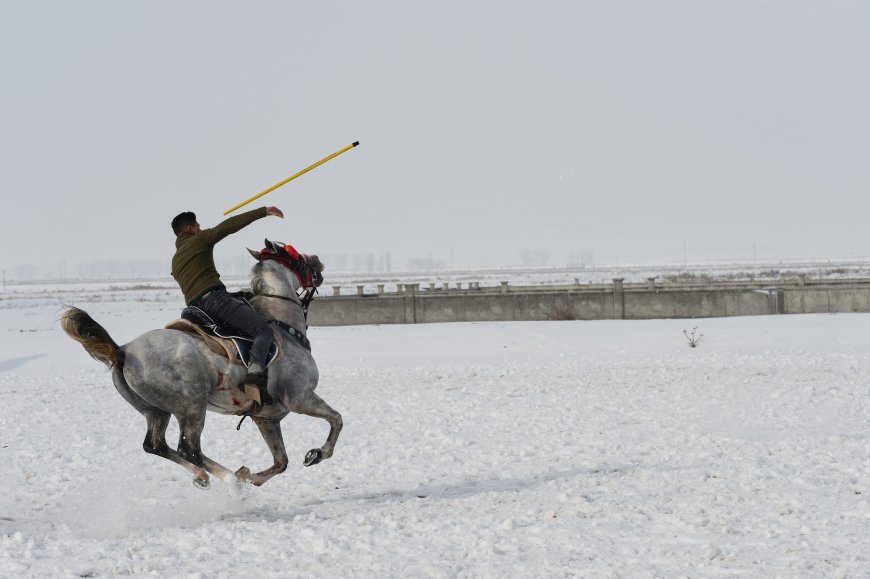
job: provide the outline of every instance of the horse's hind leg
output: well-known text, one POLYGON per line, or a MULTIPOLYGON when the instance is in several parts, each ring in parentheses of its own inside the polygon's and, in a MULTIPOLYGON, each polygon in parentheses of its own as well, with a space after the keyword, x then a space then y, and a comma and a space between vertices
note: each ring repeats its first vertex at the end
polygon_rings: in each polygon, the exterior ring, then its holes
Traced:
POLYGON ((305 455, 304 466, 310 466, 316 464, 332 456, 340 433, 343 427, 343 423, 341 415, 320 398, 315 392, 309 391, 295 405, 293 409, 294 412, 324 419, 330 424, 330 431, 326 441, 321 448, 311 450, 305 455))
POLYGON ((169 448, 164 437, 171 417, 170 413, 156 409, 143 411, 147 422, 147 431, 143 446, 145 452, 170 460, 182 466, 194 476, 194 484, 202 488, 207 488, 209 484, 208 477, 202 464, 197 465, 187 459, 178 452, 169 448))
POLYGON ((239 482, 236 476, 233 472, 216 462, 204 455, 200 455, 202 456, 204 466, 207 472, 219 478, 229 484, 233 484, 239 482))
POLYGON ((195 484, 201 488, 207 488, 209 483, 206 471, 220 478, 228 483, 236 482, 236 476, 229 470, 198 452, 202 463, 198 465, 187 459, 180 453, 170 448, 166 443, 165 436, 171 417, 170 413, 156 409, 143 412, 147 422, 147 431, 143 447, 146 452, 172 461, 184 467, 193 475, 195 484))
POLYGON ((205 409, 200 412, 195 411, 189 413, 176 415, 179 425, 179 432, 178 454, 195 466, 193 483, 202 488, 206 488, 210 485, 203 456, 201 450, 201 433, 204 427, 205 419, 205 409))
POLYGON ((165 435, 171 416, 169 413, 156 409, 142 412, 145 416, 147 424, 147 430, 145 439, 143 445, 145 452, 168 458, 164 453, 169 449, 165 439, 165 435))

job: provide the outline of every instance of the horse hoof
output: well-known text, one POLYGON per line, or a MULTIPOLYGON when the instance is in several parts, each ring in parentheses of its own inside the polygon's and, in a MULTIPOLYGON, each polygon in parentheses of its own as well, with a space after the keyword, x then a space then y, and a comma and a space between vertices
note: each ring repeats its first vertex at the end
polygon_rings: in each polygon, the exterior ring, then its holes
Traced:
POLYGON ((205 478, 197 476, 193 478, 193 484, 198 488, 204 490, 210 488, 210 481, 206 474, 205 478))
POLYGON ((240 483, 250 482, 252 481, 250 468, 243 466, 237 470, 235 474, 237 482, 240 483))
POLYGON ((304 466, 309 466, 317 464, 323 460, 323 454, 321 449, 312 449, 305 455, 304 466))

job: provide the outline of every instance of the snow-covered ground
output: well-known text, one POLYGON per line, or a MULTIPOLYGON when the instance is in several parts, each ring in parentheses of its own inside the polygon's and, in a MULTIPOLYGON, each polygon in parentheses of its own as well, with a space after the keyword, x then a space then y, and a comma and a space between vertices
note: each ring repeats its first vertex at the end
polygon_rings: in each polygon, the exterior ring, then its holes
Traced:
MULTIPOLYGON (((145 421, 115 393, 108 372, 58 329, 61 302, 87 309, 121 344, 175 317, 182 304, 175 288, 114 290, 112 285, 21 286, 0 296, 0 393, 7 409, 0 416, 0 455, 7 470, 0 484, 0 577, 574 577, 870 577, 870 315, 854 314, 692 320, 501 323, 311 328, 310 336, 321 371, 320 395, 343 414, 345 427, 333 458, 309 469, 302 466, 304 453, 325 440, 327 423, 293 414, 282 422, 292 466, 263 487, 234 491, 216 479, 208 492, 195 489, 183 468, 141 451, 145 421), (683 331, 702 333, 697 348, 690 348, 683 331)), ((229 467, 265 468, 272 461, 254 425, 211 414, 202 439, 205 452, 229 467)))

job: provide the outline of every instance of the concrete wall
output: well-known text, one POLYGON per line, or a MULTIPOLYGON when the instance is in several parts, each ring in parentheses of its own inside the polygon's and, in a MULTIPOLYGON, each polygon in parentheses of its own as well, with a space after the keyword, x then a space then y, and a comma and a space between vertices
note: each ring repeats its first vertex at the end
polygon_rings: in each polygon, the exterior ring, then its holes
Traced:
POLYGON ((870 280, 809 280, 801 278, 773 284, 757 282, 729 282, 686 285, 658 284, 651 280, 645 284, 624 284, 622 279, 596 286, 550 286, 516 287, 503 283, 501 287, 489 288, 472 287, 464 290, 434 288, 434 284, 421 291, 419 284, 406 284, 394 293, 386 293, 381 285, 377 294, 365 294, 361 285, 351 296, 335 290, 332 296, 319 297, 312 304, 308 321, 313 325, 401 324, 465 321, 504 321, 570 319, 642 319, 718 317, 796 313, 870 312, 870 280))
POLYGON ((852 312, 870 312, 870 283, 866 280, 840 280, 833 282, 821 283, 817 281, 811 281, 801 280, 796 286, 785 288, 785 313, 821 313, 852 312))

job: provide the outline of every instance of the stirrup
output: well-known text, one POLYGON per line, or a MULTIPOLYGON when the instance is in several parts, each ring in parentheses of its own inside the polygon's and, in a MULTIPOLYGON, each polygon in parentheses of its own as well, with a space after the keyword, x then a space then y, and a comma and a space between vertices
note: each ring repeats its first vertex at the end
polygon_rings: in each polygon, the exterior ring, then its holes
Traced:
MULTIPOLYGON (((267 380, 264 374, 249 372, 245 378, 243 387, 245 395, 248 400, 253 400, 260 407, 273 404, 274 402, 267 389, 267 380)), ((255 412, 260 410, 258 408, 255 412)))
POLYGON ((260 410, 263 405, 261 394, 261 387, 256 384, 246 382, 244 386, 244 393, 246 399, 253 402, 251 409, 247 412, 250 414, 255 414, 260 410))

